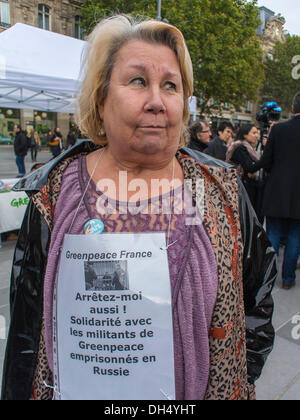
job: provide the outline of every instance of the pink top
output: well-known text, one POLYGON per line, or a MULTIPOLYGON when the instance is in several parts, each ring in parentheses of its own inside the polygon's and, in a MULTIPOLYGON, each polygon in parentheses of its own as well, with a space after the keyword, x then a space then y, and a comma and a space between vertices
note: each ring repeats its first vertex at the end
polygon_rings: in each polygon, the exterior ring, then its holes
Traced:
MULTIPOLYGON (((210 360, 209 343, 209 333, 218 287, 217 265, 212 247, 203 225, 189 226, 186 222, 186 214, 172 216, 170 243, 178 241, 168 249, 168 255, 172 295, 176 398, 178 400, 203 400, 205 395, 208 381, 210 360)), ((63 243, 64 236, 68 231, 75 213, 89 180, 86 165, 86 157, 84 156, 71 163, 64 173, 61 191, 55 209, 53 229, 45 278, 44 297, 45 341, 50 368, 53 369, 52 321, 54 284, 58 266, 59 250, 63 243)), ((100 218, 105 224, 105 232, 134 232, 167 231, 169 216, 160 214, 137 214, 103 215, 98 213, 96 203, 100 204, 104 196, 97 189, 95 184, 91 182, 77 215, 70 233, 75 234, 83 234, 83 229, 86 222, 91 219, 100 218)), ((119 208, 122 204, 116 200, 115 204, 119 208)), ((148 205, 147 200, 138 204, 148 205)), ((178 194, 174 194, 176 202, 178 194)), ((157 200, 159 206, 161 196, 157 200)))

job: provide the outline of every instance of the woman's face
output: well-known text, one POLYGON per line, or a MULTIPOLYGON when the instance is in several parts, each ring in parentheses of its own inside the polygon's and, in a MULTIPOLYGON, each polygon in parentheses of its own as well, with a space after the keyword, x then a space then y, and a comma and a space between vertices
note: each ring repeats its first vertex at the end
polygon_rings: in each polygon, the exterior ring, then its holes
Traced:
POLYGON ((184 98, 182 81, 180 69, 177 59, 173 51, 166 46, 138 41, 131 41, 120 49, 112 73, 107 96, 103 104, 98 105, 100 117, 104 122, 109 148, 120 156, 135 160, 147 159, 152 156, 166 152, 175 154, 179 143, 183 121, 184 98))
POLYGON ((256 127, 252 127, 252 128, 247 135, 244 136, 247 141, 252 145, 256 145, 258 141, 259 137, 259 133, 256 127))

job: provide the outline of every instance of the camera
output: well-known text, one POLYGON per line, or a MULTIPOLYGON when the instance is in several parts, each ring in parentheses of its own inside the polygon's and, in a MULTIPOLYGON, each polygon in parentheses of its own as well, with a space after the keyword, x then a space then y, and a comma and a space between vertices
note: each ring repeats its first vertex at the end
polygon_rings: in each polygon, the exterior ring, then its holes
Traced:
POLYGON ((279 121, 281 116, 282 108, 278 106, 277 102, 267 102, 262 106, 260 111, 257 113, 256 120, 264 125, 264 127, 270 128, 271 121, 279 121))
POLYGON ((280 106, 278 106, 277 102, 266 102, 261 108, 259 112, 258 112, 256 116, 256 120, 260 123, 261 134, 261 138, 260 140, 261 142, 263 138, 268 136, 269 131, 271 124, 271 122, 277 122, 280 120, 282 109, 280 106))

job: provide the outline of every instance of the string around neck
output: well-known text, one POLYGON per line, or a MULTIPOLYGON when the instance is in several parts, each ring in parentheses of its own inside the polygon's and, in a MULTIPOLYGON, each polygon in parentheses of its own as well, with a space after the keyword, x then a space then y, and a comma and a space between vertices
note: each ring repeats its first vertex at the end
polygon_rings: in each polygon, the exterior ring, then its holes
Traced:
MULTIPOLYGON (((166 238, 166 244, 165 248, 164 246, 160 247, 161 250, 167 250, 179 240, 177 240, 171 243, 169 243, 170 240, 171 224, 173 214, 172 213, 172 209, 169 215, 168 226, 168 228, 166 238)), ((174 187, 175 169, 175 157, 173 158, 172 173, 172 184, 171 199, 170 203, 173 203, 173 212, 174 210, 174 187)))
POLYGON ((103 156, 104 152, 105 152, 106 148, 103 148, 99 150, 99 155, 95 165, 92 172, 90 176, 84 192, 82 195, 81 199, 73 217, 71 224, 68 231, 68 233, 69 235, 74 224, 74 222, 76 218, 80 207, 83 201, 90 184, 93 177, 100 161, 103 156))

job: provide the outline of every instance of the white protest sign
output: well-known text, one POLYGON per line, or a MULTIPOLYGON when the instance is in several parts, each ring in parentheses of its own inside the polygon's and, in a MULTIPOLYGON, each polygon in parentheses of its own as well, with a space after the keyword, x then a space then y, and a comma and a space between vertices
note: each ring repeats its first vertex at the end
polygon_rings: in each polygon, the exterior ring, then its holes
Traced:
POLYGON ((188 98, 189 106, 189 110, 191 114, 196 114, 197 112, 197 97, 193 96, 192 96, 188 98))
POLYGON ((17 192, 11 191, 12 186, 19 180, 15 179, 0 179, 0 233, 16 230, 20 229, 29 200, 28 195, 24 192, 17 192))
POLYGON ((63 400, 117 400, 154 400, 175 399, 174 360, 171 295, 167 251, 160 248, 165 245, 165 233, 131 234, 120 234, 84 235, 66 235, 64 240, 57 283, 54 316, 54 339, 55 369, 57 397, 63 400))

